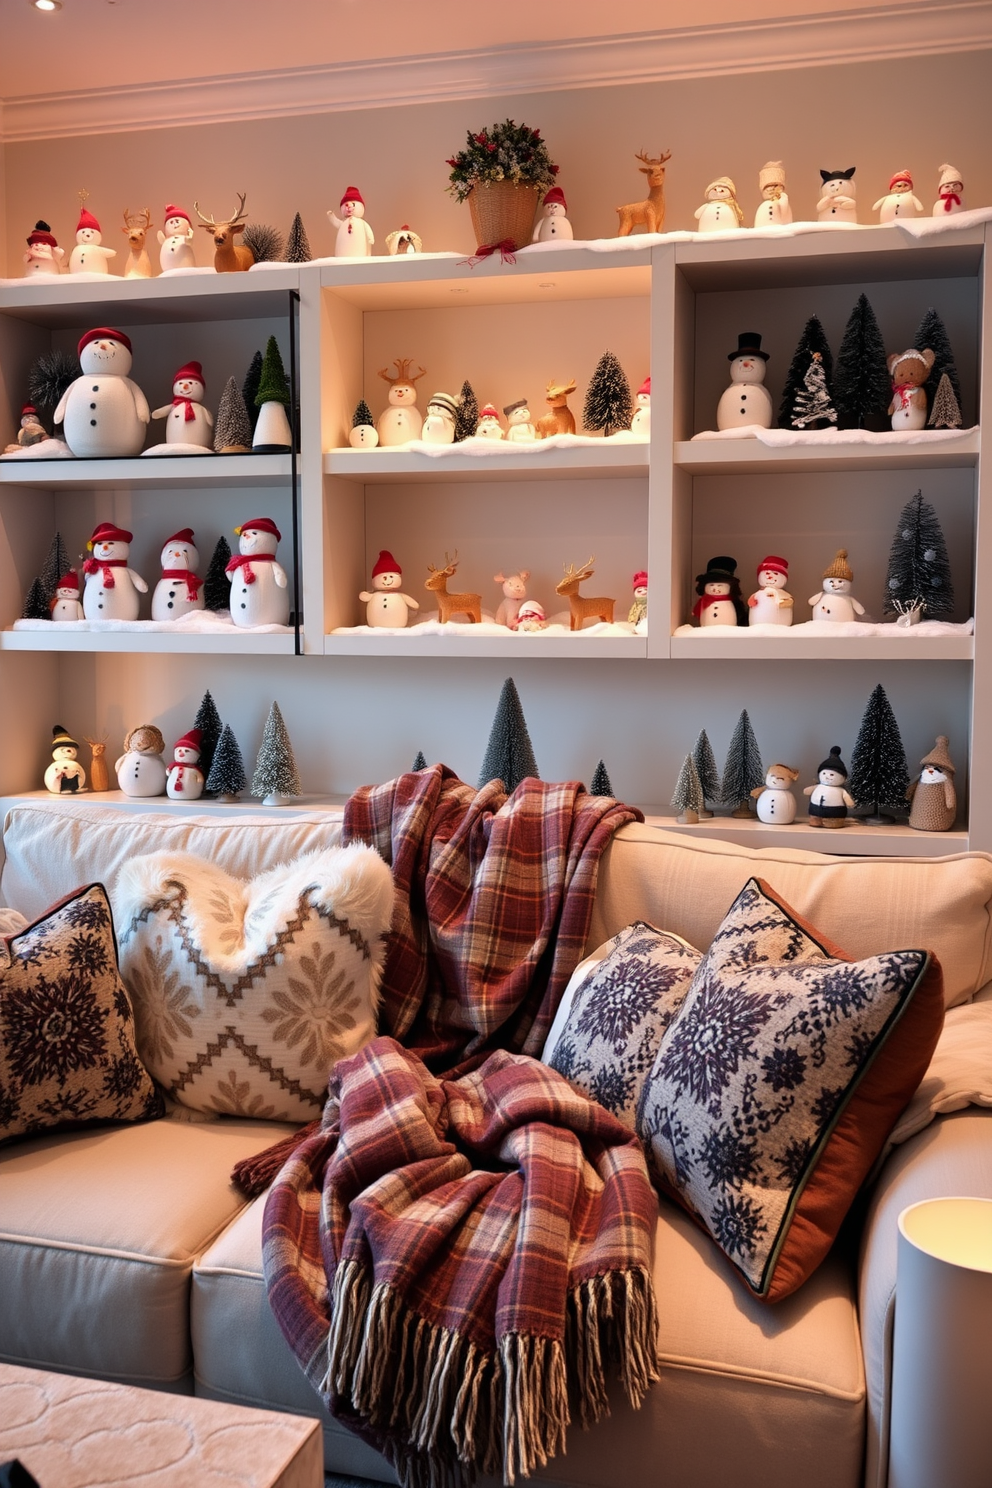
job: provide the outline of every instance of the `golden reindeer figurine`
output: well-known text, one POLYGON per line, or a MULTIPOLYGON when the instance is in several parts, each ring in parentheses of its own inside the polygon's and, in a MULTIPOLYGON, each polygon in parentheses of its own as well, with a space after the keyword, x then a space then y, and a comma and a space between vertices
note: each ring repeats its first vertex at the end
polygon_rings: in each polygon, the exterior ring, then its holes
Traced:
POLYGON ((127 206, 124 210, 124 226, 122 230, 126 235, 129 246, 129 254, 125 265, 124 278, 152 278, 152 266, 145 244, 147 234, 151 227, 150 210, 147 206, 139 213, 131 213, 127 206))
POLYGON ((616 208, 620 220, 617 236, 629 236, 634 226, 644 226, 647 232, 658 233, 663 232, 665 217, 665 199, 664 194, 665 166, 671 155, 670 150, 652 158, 644 151, 636 153, 636 158, 645 163, 638 169, 648 177, 649 193, 645 200, 616 208))
POLYGON ((605 597, 590 597, 579 595, 578 588, 580 583, 592 577, 594 560, 592 556, 578 572, 572 565, 566 565, 564 578, 556 585, 556 594, 568 598, 570 609, 570 631, 580 630, 586 618, 595 618, 606 623, 613 623, 615 599, 605 597))
POLYGON ((84 735, 85 739, 91 750, 90 784, 91 790, 95 792, 108 791, 110 787, 109 771, 107 763, 104 757, 106 748, 106 736, 101 740, 96 740, 84 735))
POLYGON ((433 564, 428 564, 430 576, 425 582, 425 588, 437 596, 440 623, 447 623, 454 614, 465 614, 472 623, 481 623, 481 595, 477 593, 447 593, 447 582, 454 574, 457 568, 457 549, 454 558, 450 560, 446 551, 445 555, 446 565, 442 568, 436 568, 433 564))
POLYGON ((574 378, 566 382, 548 381, 546 400, 551 412, 541 416, 536 425, 540 438, 548 438, 560 434, 576 434, 575 418, 567 405, 567 397, 576 391, 576 382, 574 378))
POLYGON ((215 247, 214 266, 217 272, 246 272, 255 262, 254 254, 248 246, 234 244, 235 235, 243 232, 245 227, 245 193, 240 193, 238 210, 227 222, 217 223, 212 216, 208 218, 201 213, 195 201, 194 209, 200 218, 200 225, 212 234, 215 247))

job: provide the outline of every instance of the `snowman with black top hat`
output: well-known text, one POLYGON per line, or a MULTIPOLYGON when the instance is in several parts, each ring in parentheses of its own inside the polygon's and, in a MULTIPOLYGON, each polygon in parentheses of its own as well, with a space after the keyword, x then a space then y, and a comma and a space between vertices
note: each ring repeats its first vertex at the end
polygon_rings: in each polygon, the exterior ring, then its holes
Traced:
POLYGON ((720 555, 709 560, 705 572, 696 576, 696 591, 699 596, 692 612, 701 627, 720 625, 730 626, 747 625, 747 608, 742 597, 739 579, 736 575, 736 560, 729 556, 720 555))
POLYGON ((731 383, 720 398, 717 409, 717 427, 720 431, 749 426, 768 428, 772 425, 773 410, 771 398, 764 384, 768 354, 761 350, 761 337, 758 333, 748 331, 738 334, 738 349, 728 354, 731 383))

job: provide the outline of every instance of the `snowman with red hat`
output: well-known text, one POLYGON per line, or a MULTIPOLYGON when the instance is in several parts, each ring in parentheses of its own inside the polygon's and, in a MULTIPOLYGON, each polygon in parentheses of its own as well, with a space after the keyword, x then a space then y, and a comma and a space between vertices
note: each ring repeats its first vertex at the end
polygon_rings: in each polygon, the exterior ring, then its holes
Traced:
POLYGON ((335 256, 346 257, 371 257, 374 240, 372 229, 364 219, 365 203, 357 187, 349 186, 340 200, 340 216, 331 209, 326 214, 336 231, 335 256))
POLYGON ((83 608, 79 598, 80 590, 79 580, 75 571, 69 571, 59 579, 54 597, 50 602, 50 610, 51 620, 56 623, 77 622, 84 619, 83 608))
POLYGON ((630 434, 639 439, 650 439, 651 403, 651 378, 649 374, 644 380, 638 390, 635 398, 636 408, 630 426, 630 434))
POLYGON ((203 793, 205 778, 198 765, 201 750, 202 730, 193 727, 175 743, 173 750, 173 762, 166 767, 166 794, 169 799, 183 801, 197 800, 203 793))
POLYGON ((157 235, 160 246, 160 266, 162 274, 177 269, 194 268, 195 260, 192 245, 194 234, 191 220, 185 210, 175 204, 167 204, 164 210, 164 231, 160 230, 157 235))
POLYGON ((133 539, 132 533, 111 523, 100 523, 86 545, 90 555, 83 562, 84 579, 83 610, 85 620, 133 621, 138 619, 141 594, 147 593, 148 585, 140 575, 128 567, 129 546, 133 539))
POLYGON ((880 225, 899 219, 914 218, 923 215, 923 203, 915 196, 912 174, 907 170, 896 171, 890 180, 887 193, 880 197, 873 205, 872 211, 878 211, 880 225))
POLYGON ((132 366, 131 342, 122 331, 100 326, 87 332, 77 344, 82 375, 71 383, 55 410, 54 422, 63 424, 64 438, 72 454, 82 459, 136 455, 140 451, 150 417, 149 407, 142 391, 128 376, 132 366))
POLYGON ((27 238, 27 251, 23 256, 26 266, 25 277, 30 278, 58 275, 62 274, 62 261, 65 252, 57 243, 47 222, 39 220, 27 238))
POLYGON ((152 594, 151 617, 153 621, 168 621, 177 619, 193 611, 204 610, 205 604, 202 589, 204 581, 195 575, 199 557, 192 530, 187 527, 172 535, 166 542, 161 553, 162 575, 152 594))
POLYGON ((166 418, 166 445, 170 454, 213 452, 213 417, 202 402, 206 389, 201 363, 197 361, 189 361, 176 372, 172 387, 173 395, 172 402, 153 411, 151 418, 166 418))
POLYGON ((788 580, 788 564, 786 560, 775 555, 769 555, 762 560, 757 569, 757 590, 748 597, 747 604, 749 608, 748 621, 750 626, 765 624, 788 626, 792 624, 794 602, 792 596, 785 591, 788 580))
POLYGON ((106 276, 110 273, 108 260, 116 256, 116 250, 102 246, 102 236, 99 221, 82 205, 75 235, 76 244, 71 253, 68 266, 70 274, 94 274, 106 276))
POLYGON ((402 628, 408 625, 409 612, 419 610, 419 603, 410 596, 402 592, 402 569, 389 550, 381 550, 372 572, 372 590, 360 591, 359 598, 366 606, 366 622, 370 627, 402 628))
POLYGON ((553 185, 544 197, 539 216, 533 231, 532 243, 573 239, 573 231, 567 216, 567 204, 562 188, 553 185))
POLYGON ((264 625, 287 625, 289 620, 288 577, 275 557, 281 534, 271 518, 263 517, 246 522, 234 530, 239 539, 239 552, 225 566, 231 585, 230 609, 232 622, 241 627, 264 625))

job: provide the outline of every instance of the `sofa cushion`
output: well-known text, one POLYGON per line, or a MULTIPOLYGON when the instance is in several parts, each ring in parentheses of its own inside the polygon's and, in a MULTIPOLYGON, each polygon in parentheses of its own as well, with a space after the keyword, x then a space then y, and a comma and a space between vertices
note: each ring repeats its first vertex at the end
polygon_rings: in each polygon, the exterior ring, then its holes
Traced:
POLYGON ((943 970, 946 1007, 969 1001, 992 975, 992 855, 977 852, 936 858, 835 857, 809 851, 773 848, 755 849, 632 823, 616 833, 601 862, 587 948, 592 949, 638 918, 658 925, 704 950, 710 943, 726 911, 749 878, 756 875, 774 884, 778 893, 798 912, 855 959, 908 946, 925 946, 939 958, 943 970))
POLYGON ((55 1126, 88 1124, 102 1120, 140 1120, 162 1115, 163 1103, 137 1053, 131 1002, 119 975, 113 922, 103 885, 91 883, 56 905, 31 925, 0 941, 0 1142, 55 1126))

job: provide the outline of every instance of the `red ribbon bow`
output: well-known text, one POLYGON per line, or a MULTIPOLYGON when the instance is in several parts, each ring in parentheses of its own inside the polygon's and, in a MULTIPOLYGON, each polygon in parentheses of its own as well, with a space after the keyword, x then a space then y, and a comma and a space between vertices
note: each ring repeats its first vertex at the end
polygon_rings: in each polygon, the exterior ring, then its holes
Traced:
POLYGON ((250 565, 257 562, 275 562, 275 555, 263 553, 257 554, 240 554, 233 557, 226 565, 225 573, 234 573, 240 568, 245 570, 243 578, 246 585, 256 582, 256 577, 252 571, 250 565))
POLYGON ((187 589, 187 601, 192 603, 196 601, 199 589, 204 581, 187 570, 162 569, 162 578, 176 581, 185 580, 187 589))
POLYGON ((185 404, 184 422, 194 421, 195 415, 193 410, 194 400, 188 397, 177 396, 172 399, 172 408, 185 404))
POLYGON ((515 244, 512 239, 507 238, 493 244, 480 246, 477 249, 476 254, 458 262, 473 268, 480 262, 498 252, 502 263, 515 264, 515 244))
POLYGON ((127 564, 125 559, 111 560, 98 560, 91 557, 83 561, 83 571, 87 574, 93 574, 102 570, 102 580, 104 589, 111 589, 115 587, 115 581, 111 569, 116 568, 126 568, 127 564))

